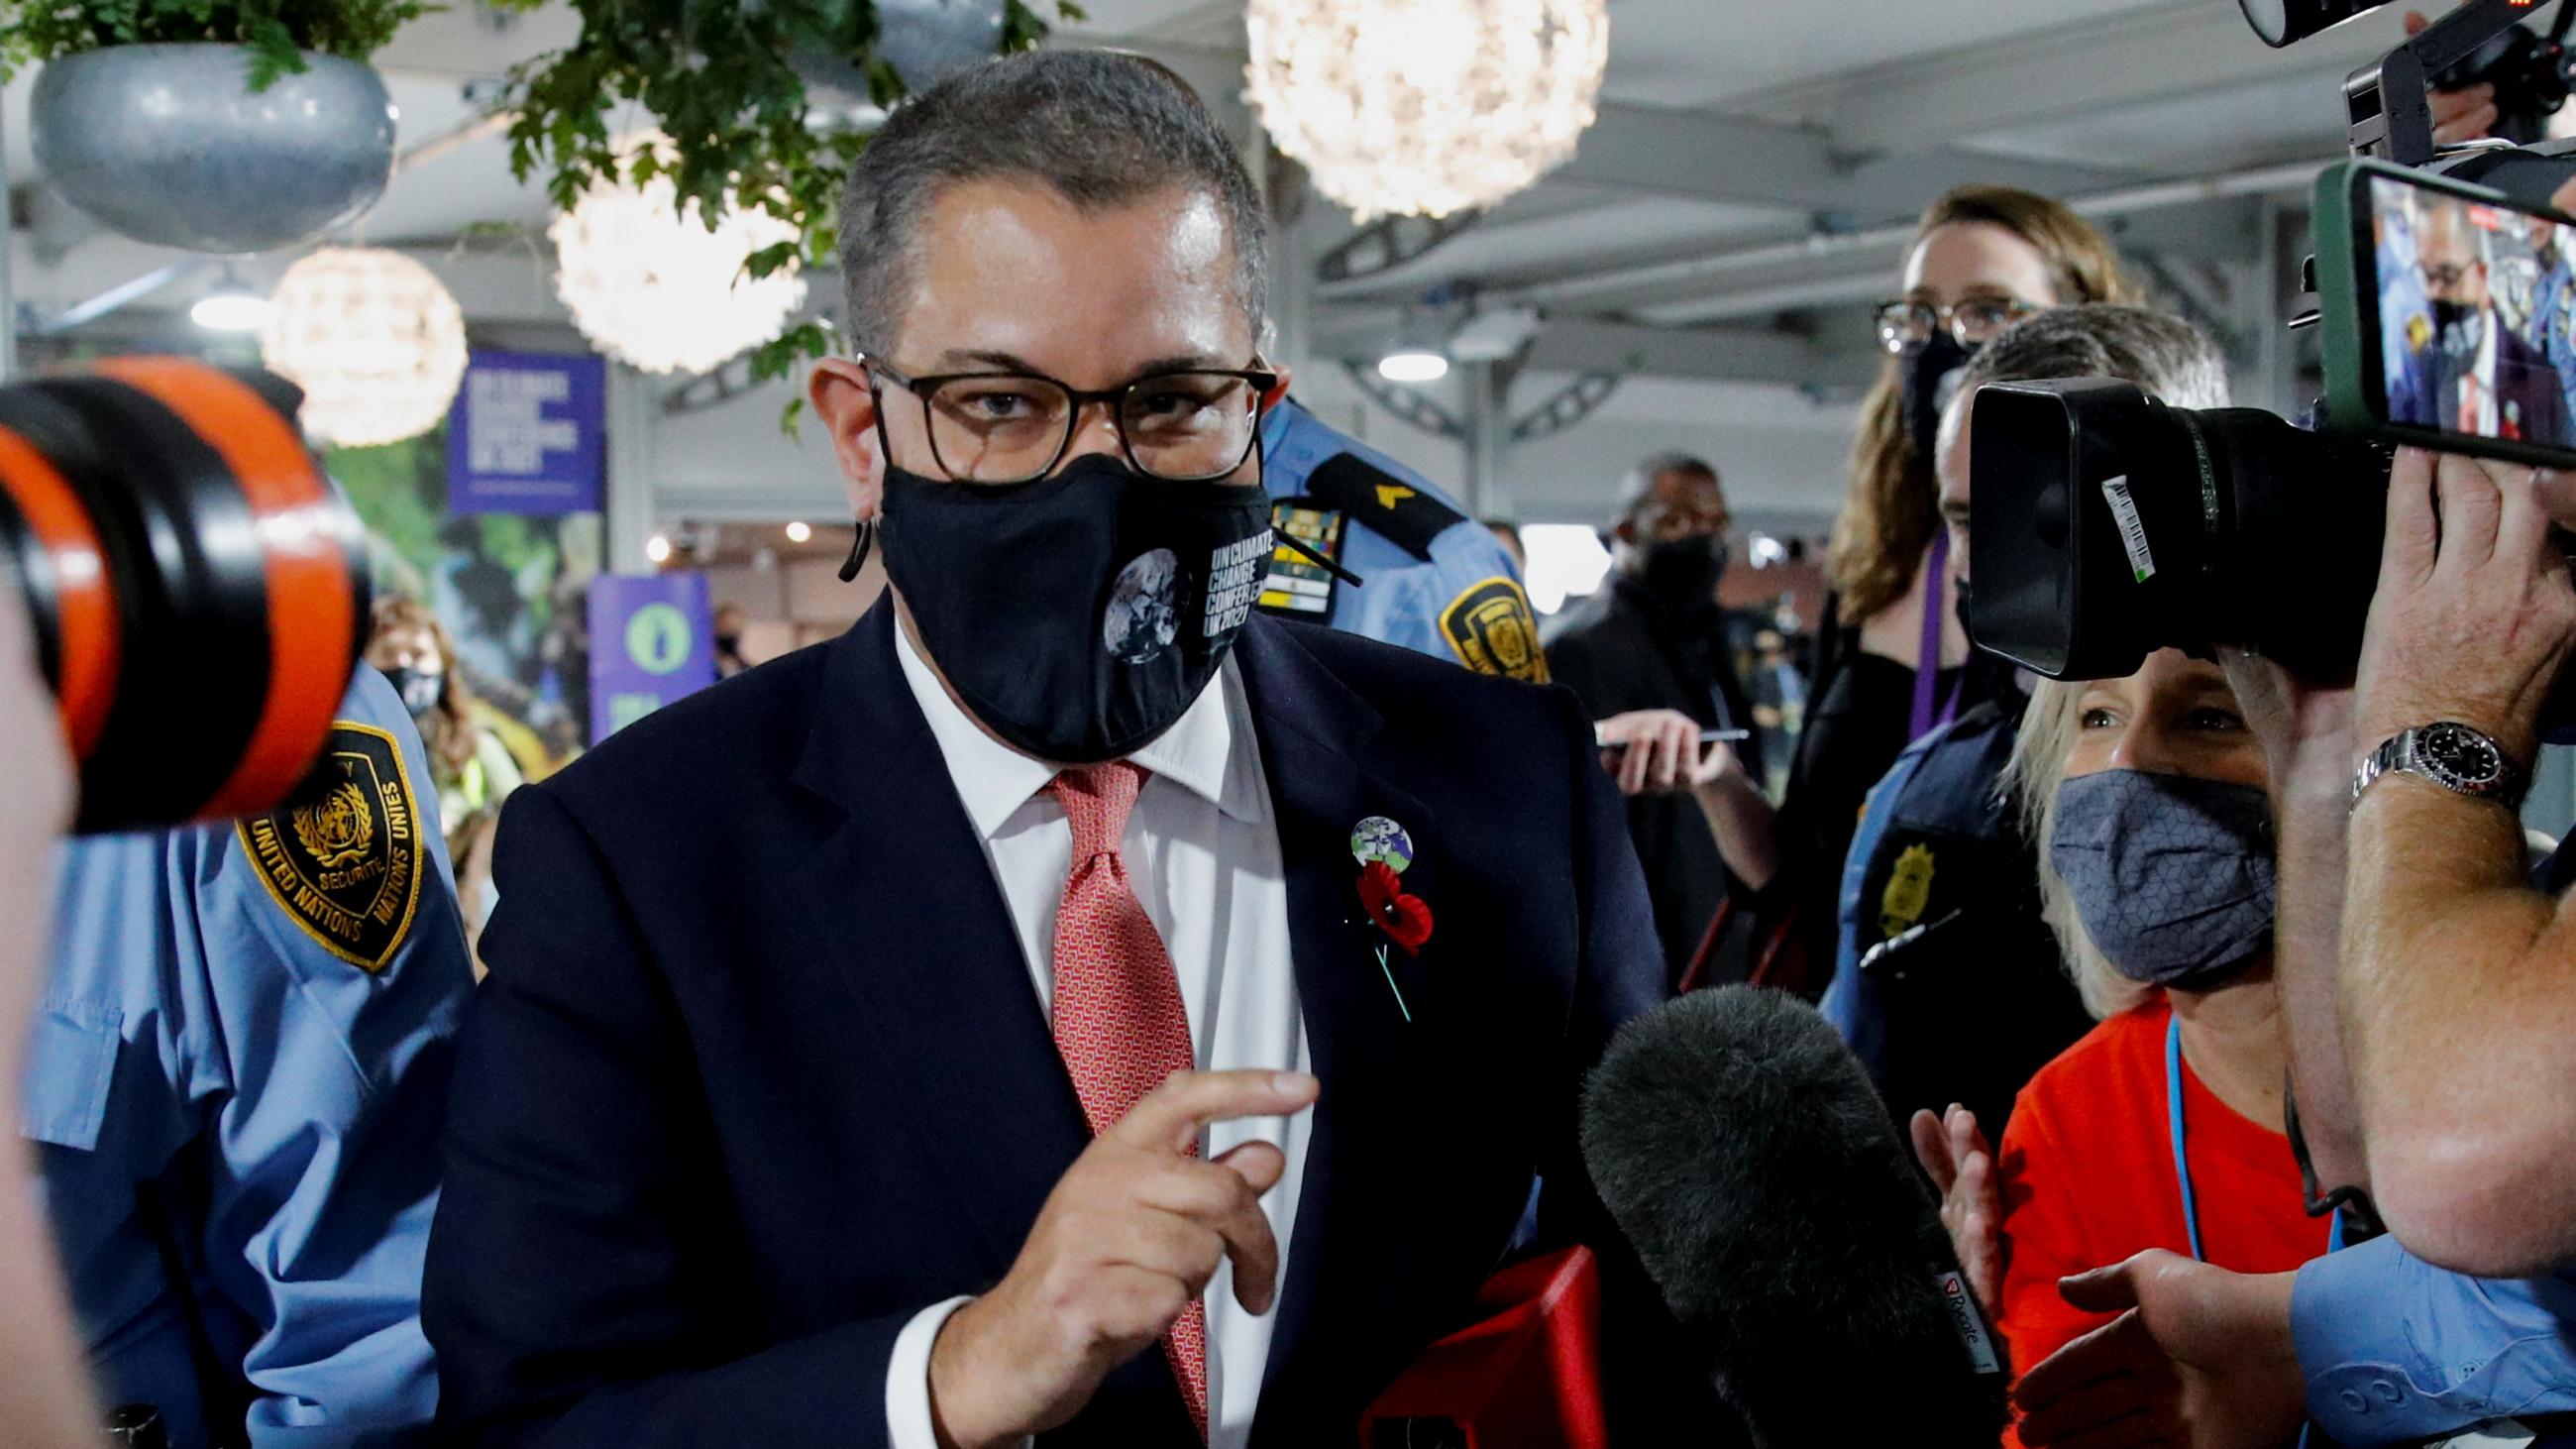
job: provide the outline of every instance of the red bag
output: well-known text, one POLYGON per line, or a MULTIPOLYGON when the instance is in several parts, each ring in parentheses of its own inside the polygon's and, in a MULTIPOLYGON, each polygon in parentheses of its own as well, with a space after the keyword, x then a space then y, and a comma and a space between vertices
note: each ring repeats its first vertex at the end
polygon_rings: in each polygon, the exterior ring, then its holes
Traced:
POLYGON ((1605 1449, 1609 1441, 1600 1388, 1598 1350, 1601 1295, 1599 1273, 1591 1250, 1579 1246, 1507 1267, 1487 1281, 1475 1299, 1481 1320, 1431 1345, 1365 1412, 1358 1427, 1364 1449, 1435 1445, 1460 1449, 1605 1449))

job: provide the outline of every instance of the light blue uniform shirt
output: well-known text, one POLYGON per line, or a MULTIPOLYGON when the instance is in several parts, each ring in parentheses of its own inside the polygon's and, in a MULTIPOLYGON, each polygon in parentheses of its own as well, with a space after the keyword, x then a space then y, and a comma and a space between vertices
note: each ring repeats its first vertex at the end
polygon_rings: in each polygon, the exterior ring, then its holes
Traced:
POLYGON ((22 1132, 37 1143, 48 1208, 91 1359, 107 1402, 159 1405, 176 1449, 209 1442, 196 1358, 203 1343, 259 1449, 415 1440, 435 1410, 433 1359, 417 1320, 423 1253, 437 1196, 437 1142, 456 1029, 472 981, 421 741, 386 679, 359 667, 320 766, 295 804, 241 824, 84 838, 66 847, 58 882, 53 960, 31 1043, 22 1132), (165 1269, 164 1239, 184 1263, 184 1298, 165 1269), (171 1227, 156 1232, 149 1194, 171 1227))
POLYGON ((2568 1273, 2520 1281, 2477 1279, 2435 1268, 2408 1254, 2393 1237, 2382 1237, 2312 1261, 2297 1271, 2292 1302, 2293 1332, 2311 1417, 2320 1429, 2349 1446, 2419 1441, 2497 1418, 2576 1413, 2576 1277, 2568 1273))
POLYGON ((1337 562, 1364 582, 1360 588, 1331 580, 1285 553, 1277 556, 1262 602, 1267 613, 1318 623, 1509 677, 1545 681, 1545 665, 1519 571, 1499 540, 1418 472, 1341 432, 1291 400, 1269 410, 1263 430, 1263 481, 1284 515, 1302 499, 1339 520, 1337 562), (1307 590, 1293 601, 1286 591, 1307 590))

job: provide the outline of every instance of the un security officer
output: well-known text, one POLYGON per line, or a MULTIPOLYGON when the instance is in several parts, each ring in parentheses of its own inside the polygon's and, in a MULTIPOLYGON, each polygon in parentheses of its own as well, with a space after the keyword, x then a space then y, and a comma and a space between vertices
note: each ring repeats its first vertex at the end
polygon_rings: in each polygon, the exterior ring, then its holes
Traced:
POLYGON ((405 1443, 435 1411, 435 1373, 417 1317, 423 1250, 437 1195, 436 1153, 455 1030, 471 984, 451 876, 421 743, 393 688, 374 669, 357 669, 316 772, 284 807, 238 823, 82 839, 67 847, 58 886, 54 959, 31 1039, 22 1131, 36 1142, 48 1207, 88 1351, 107 1402, 158 1405, 174 1449, 405 1443))
POLYGON ((1320 624, 1463 664, 1479 672, 1544 684, 1549 678, 1532 611, 1512 559, 1487 528, 1460 512, 1422 475, 1330 426, 1290 398, 1269 412, 1262 434, 1263 480, 1274 499, 1273 527, 1332 559, 1362 583, 1354 588, 1284 544, 1276 548, 1258 607, 1276 617, 1320 624))

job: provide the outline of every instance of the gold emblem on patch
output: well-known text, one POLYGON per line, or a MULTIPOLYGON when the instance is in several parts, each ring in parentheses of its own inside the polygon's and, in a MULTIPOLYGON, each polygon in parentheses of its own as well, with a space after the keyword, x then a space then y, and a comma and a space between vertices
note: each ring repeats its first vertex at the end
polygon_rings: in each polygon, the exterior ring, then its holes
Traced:
POLYGON ((406 938, 418 904, 426 858, 416 804, 393 735, 370 725, 336 720, 320 763, 287 803, 237 825, 237 835, 271 898, 298 927, 333 955, 371 973, 381 971, 406 938))
POLYGON ((317 804, 292 808, 292 830, 305 851, 324 869, 343 867, 365 856, 373 843, 374 829, 366 796, 354 783, 343 783, 317 804))
POLYGON ((1881 929, 1884 937, 1896 936, 1919 922, 1928 904, 1935 867, 1934 854, 1929 844, 1918 843, 1903 850, 1896 860, 1891 878, 1882 898, 1881 929))
POLYGON ((1479 581, 1460 594, 1441 612, 1441 632, 1460 661, 1477 672, 1544 684, 1549 678, 1545 658, 1539 646, 1534 614, 1520 586, 1508 577, 1498 576, 1479 581))

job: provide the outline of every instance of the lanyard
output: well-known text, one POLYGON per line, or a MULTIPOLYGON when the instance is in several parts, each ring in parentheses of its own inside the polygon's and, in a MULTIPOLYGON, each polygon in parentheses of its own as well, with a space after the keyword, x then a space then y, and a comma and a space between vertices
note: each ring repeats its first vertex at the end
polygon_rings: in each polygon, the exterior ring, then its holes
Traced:
MULTIPOLYGON (((2197 1211, 2195 1188, 2186 1153, 2185 1116, 2179 1015, 2170 1017, 2165 1049, 2169 1133, 2191 1255, 2197 1261, 2207 1262, 2197 1211)), ((2339 1210, 2331 1220, 2328 1252, 2339 1251, 2344 1245, 2344 1225, 2339 1210)))
POLYGON ((1936 709, 1934 701, 1941 660, 1943 616, 1940 604, 1949 552, 1948 529, 1937 527, 1931 545, 1922 606, 1922 622, 1907 742, 1919 739, 1937 725, 1949 724, 1955 717, 1965 675, 1955 681, 1936 709))
MULTIPOLYGON (((2168 1118, 2172 1149, 2191 1254, 2196 1261, 2206 1262, 2197 1210, 2195 1190, 2185 1148, 2186 1140, 2179 1015, 2170 1017, 2165 1048, 2168 1118)), ((2344 1225, 2340 1210, 2331 1219, 2328 1253, 2339 1251, 2344 1247, 2344 1225)), ((2303 1423, 2297 1449, 2310 1449, 2312 1427, 2303 1423)))

